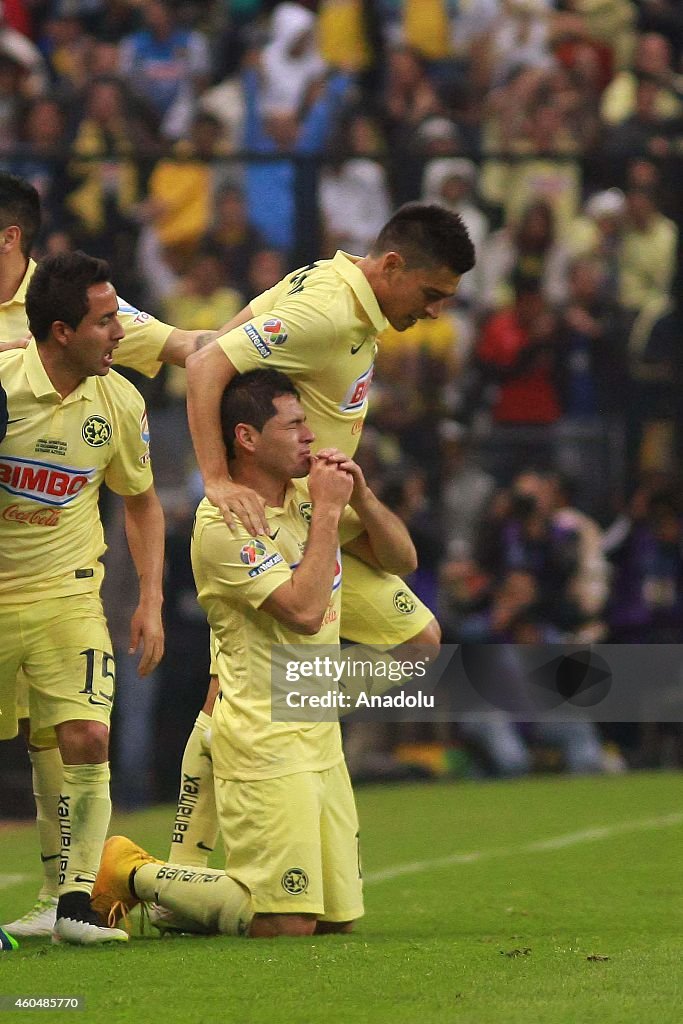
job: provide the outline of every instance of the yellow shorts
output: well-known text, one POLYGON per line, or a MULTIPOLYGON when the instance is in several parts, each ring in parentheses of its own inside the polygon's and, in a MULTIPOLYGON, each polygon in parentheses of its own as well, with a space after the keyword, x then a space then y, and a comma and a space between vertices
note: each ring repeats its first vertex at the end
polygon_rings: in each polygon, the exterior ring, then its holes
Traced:
POLYGON ((37 746, 53 746, 56 741, 54 726, 68 720, 87 720, 98 721, 108 725, 114 696, 115 670, 111 643, 99 595, 95 593, 48 599, 14 606, 0 605, 0 712, 0 739, 11 738, 17 734, 17 719, 28 715, 31 720, 31 742, 37 746))
POLYGON ((407 642, 421 632, 434 617, 433 613, 413 594, 400 577, 374 569, 347 553, 342 554, 343 574, 342 578, 341 615, 340 631, 342 638, 359 643, 394 646, 407 642))
POLYGON ((251 891, 254 913, 277 913, 316 914, 319 919, 332 922, 352 921, 364 915, 360 866, 357 812, 346 765, 343 761, 334 767, 320 772, 303 772, 272 779, 249 782, 215 779, 216 799, 220 824, 227 853, 225 871, 251 891))

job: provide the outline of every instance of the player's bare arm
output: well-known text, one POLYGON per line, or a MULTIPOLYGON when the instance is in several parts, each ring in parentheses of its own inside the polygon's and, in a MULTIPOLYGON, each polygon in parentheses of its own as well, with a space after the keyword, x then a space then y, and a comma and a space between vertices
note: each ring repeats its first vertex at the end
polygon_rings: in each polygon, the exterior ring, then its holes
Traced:
POLYGON ((252 536, 268 533, 264 499, 255 491, 230 479, 226 452, 220 429, 220 403, 224 390, 238 372, 219 345, 214 341, 187 359, 187 396, 188 418, 195 451, 208 500, 220 510, 228 526, 232 526, 235 519, 240 520, 252 536))
POLYGON ((0 342, 0 353, 20 348, 26 348, 31 340, 30 335, 13 340, 4 342, 0 342))
POLYGON ((409 533, 403 521, 378 499, 367 484, 360 466, 336 449, 328 448, 319 452, 317 458, 333 463, 353 477, 354 485, 349 503, 361 520, 365 530, 363 534, 344 544, 344 549, 369 564, 384 571, 404 576, 417 569, 417 554, 409 533))
MULTIPOLYGON (((253 316, 251 308, 248 304, 229 321, 214 331, 190 331, 174 328, 168 337, 159 355, 159 361, 185 367, 187 359, 191 354, 198 351, 224 334, 250 320, 253 316)), ((17 347, 21 342, 15 342, 8 347, 17 347)), ((0 345, 0 351, 4 350, 0 345)))
POLYGON ((161 660, 164 650, 164 634, 161 613, 163 599, 162 586, 164 555, 164 522, 163 511, 153 486, 141 494, 124 496, 125 510, 125 527, 129 548, 139 579, 139 602, 131 620, 129 654, 141 650, 141 657, 137 672, 142 676, 150 674, 161 660))
POLYGON ((338 534, 340 517, 351 495, 353 484, 353 477, 334 463, 316 459, 312 463, 309 479, 309 491, 313 506, 312 516, 305 553, 290 580, 278 587, 260 607, 292 631, 306 635, 313 635, 320 630, 329 602, 337 566, 338 534))

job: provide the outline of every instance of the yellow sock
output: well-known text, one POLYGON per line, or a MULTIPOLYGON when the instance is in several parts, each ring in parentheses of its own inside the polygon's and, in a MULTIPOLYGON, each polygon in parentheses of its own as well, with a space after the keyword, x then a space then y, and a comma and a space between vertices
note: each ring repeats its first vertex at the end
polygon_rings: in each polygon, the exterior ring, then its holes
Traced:
POLYGON ((109 763, 96 764, 63 765, 64 781, 59 798, 58 811, 61 840, 61 855, 59 865, 59 895, 77 891, 91 893, 98 869, 111 814, 111 803, 109 791, 109 763))
POLYGON ((61 756, 58 748, 41 750, 30 750, 29 755, 32 766, 32 781, 37 813, 36 819, 43 872, 43 880, 38 898, 57 897, 60 851, 60 834, 58 812, 59 797, 63 781, 63 769, 61 756))
POLYGON ((181 768, 180 789, 168 861, 198 866, 206 866, 209 855, 215 847, 218 836, 218 826, 213 777, 213 768, 210 750, 210 739, 211 717, 200 711, 185 748, 181 768))
POLYGON ((135 872, 133 885, 137 896, 144 901, 157 903, 174 913, 177 919, 187 925, 187 930, 209 934, 246 935, 253 915, 249 891, 222 871, 209 868, 197 869, 194 865, 182 866, 174 864, 144 864, 135 872))

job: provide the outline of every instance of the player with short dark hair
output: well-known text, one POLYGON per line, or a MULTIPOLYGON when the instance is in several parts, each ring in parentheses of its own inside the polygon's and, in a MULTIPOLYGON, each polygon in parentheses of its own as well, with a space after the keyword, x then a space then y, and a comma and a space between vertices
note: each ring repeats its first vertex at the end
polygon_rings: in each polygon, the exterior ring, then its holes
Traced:
POLYGON ((12 231, 16 233, 22 255, 28 260, 41 226, 41 213, 39 193, 27 180, 8 173, 0 173, 0 228, 5 234, 3 245, 7 244, 7 233, 12 231))
MULTIPOLYGON (((435 205, 412 203, 400 208, 383 228, 367 256, 360 258, 338 251, 332 260, 317 261, 292 273, 255 299, 230 323, 231 330, 188 358, 188 411, 193 440, 208 497, 230 524, 237 518, 255 537, 267 530, 263 500, 255 491, 231 479, 220 423, 220 402, 225 388, 235 377, 259 366, 275 367, 289 374, 298 389, 319 449, 338 448, 352 456, 359 442, 366 412, 379 334, 390 324, 401 332, 422 318, 436 318, 457 289, 460 278, 475 262, 474 246, 460 217, 435 205)), ((344 557, 341 634, 348 640, 392 648, 406 643, 429 647, 437 655, 441 632, 432 613, 397 575, 381 573, 347 553, 344 557)), ((217 833, 210 754, 206 740, 216 690, 215 681, 188 741, 181 773, 192 777, 194 801, 190 813, 180 805, 172 838, 170 859, 204 865, 217 833)))
POLYGON ((256 369, 232 380, 222 399, 224 442, 234 452, 231 464, 234 479, 258 493, 264 502, 268 531, 257 540, 239 523, 229 530, 219 510, 204 498, 197 511, 192 540, 192 560, 199 599, 216 638, 221 698, 212 718, 212 746, 218 814, 226 852, 225 872, 160 863, 122 836, 107 842, 93 896, 93 907, 105 917, 141 901, 157 901, 156 923, 170 929, 268 937, 312 935, 315 931, 348 931, 363 911, 358 844, 358 823, 337 720, 273 721, 270 672, 279 651, 310 646, 311 652, 338 652, 342 577, 339 547, 370 557, 382 570, 409 572, 416 566, 415 550, 405 525, 374 496, 357 465, 336 449, 312 458, 313 435, 292 382, 276 369, 256 369))
POLYGON ((132 384, 111 371, 115 350, 125 334, 118 319, 118 301, 105 263, 80 252, 46 258, 36 269, 26 293, 26 311, 36 338, 26 347, 0 354, 0 374, 8 398, 8 431, 0 449, 0 710, 0 740, 14 737, 27 691, 33 752, 46 760, 44 778, 52 773, 58 790, 42 800, 39 829, 52 831, 57 820, 59 845, 50 855, 59 883, 53 941, 87 945, 128 939, 125 931, 104 927, 90 907, 90 897, 110 817, 108 731, 115 681, 114 657, 99 594, 103 573, 104 536, 97 503, 101 483, 123 496, 129 547, 140 581, 139 602, 131 621, 131 651, 141 647, 140 675, 151 673, 164 653, 161 614, 164 537, 163 514, 152 483, 145 404, 132 384))

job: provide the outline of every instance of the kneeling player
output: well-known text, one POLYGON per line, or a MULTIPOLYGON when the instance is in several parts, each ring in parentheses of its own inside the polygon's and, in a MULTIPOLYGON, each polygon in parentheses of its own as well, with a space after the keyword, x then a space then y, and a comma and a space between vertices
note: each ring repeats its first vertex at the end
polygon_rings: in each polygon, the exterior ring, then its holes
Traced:
POLYGON ((199 597, 217 641, 220 696, 213 714, 212 749, 219 819, 227 853, 225 872, 160 863, 121 836, 108 842, 95 889, 94 908, 105 915, 138 902, 154 900, 173 915, 169 923, 181 930, 271 936, 347 930, 363 912, 356 811, 336 721, 278 722, 271 719, 271 658, 279 645, 326 645, 326 652, 338 648, 341 580, 339 545, 386 571, 404 573, 415 568, 415 551, 405 526, 370 491, 359 467, 336 450, 311 458, 312 435, 292 381, 279 371, 257 369, 234 379, 224 393, 221 412, 223 433, 235 480, 257 491, 266 503, 269 537, 254 539, 241 525, 229 530, 220 512, 205 499, 198 510, 192 541, 193 564, 199 597))

